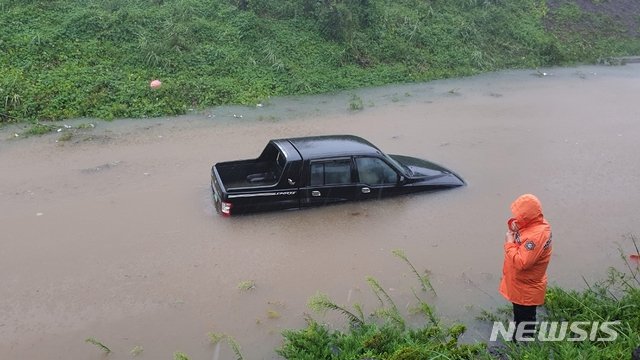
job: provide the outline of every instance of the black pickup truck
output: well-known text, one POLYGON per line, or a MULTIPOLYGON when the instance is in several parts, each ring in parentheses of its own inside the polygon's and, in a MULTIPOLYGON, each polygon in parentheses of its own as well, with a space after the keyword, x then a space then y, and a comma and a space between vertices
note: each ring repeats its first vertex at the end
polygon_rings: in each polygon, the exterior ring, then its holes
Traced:
POLYGON ((424 191, 431 191, 461 186, 465 184, 461 178, 451 171, 428 161, 407 156, 387 155, 369 142, 359 137, 350 135, 335 135, 271 140, 257 159, 215 163, 211 171, 211 183, 215 207, 218 213, 226 216, 259 211, 282 209, 295 209, 354 200, 376 199, 389 196, 424 191))

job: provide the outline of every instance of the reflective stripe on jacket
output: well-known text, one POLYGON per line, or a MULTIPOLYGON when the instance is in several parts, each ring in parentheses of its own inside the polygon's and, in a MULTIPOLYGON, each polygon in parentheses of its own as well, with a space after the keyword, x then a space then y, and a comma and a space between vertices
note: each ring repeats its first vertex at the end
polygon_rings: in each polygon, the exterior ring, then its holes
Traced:
POLYGON ((515 234, 516 243, 506 242, 504 246, 505 256, 504 255, 503 274, 499 291, 508 301, 521 305, 542 305, 544 301, 547 283, 546 271, 552 253, 551 234, 551 228, 544 218, 540 201, 533 195, 527 194, 521 196, 512 203, 511 209, 519 230, 515 234))

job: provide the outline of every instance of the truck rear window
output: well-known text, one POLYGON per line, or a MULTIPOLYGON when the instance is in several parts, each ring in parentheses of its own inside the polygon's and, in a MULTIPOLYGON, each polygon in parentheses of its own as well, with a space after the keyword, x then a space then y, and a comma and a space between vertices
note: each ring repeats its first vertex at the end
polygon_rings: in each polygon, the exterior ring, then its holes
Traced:
POLYGON ((281 170, 284 169, 284 168, 286 164, 286 157, 281 153, 283 152, 278 152, 276 159, 276 162, 279 167, 281 170))

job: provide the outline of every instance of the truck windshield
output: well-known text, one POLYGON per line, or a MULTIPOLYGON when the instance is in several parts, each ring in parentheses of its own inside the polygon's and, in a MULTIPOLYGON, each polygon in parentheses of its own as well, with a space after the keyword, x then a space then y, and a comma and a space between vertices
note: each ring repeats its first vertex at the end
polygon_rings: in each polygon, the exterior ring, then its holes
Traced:
POLYGON ((402 172, 401 173, 405 175, 410 174, 412 173, 410 169, 407 167, 403 165, 391 157, 391 156, 384 154, 385 158, 398 170, 402 172))

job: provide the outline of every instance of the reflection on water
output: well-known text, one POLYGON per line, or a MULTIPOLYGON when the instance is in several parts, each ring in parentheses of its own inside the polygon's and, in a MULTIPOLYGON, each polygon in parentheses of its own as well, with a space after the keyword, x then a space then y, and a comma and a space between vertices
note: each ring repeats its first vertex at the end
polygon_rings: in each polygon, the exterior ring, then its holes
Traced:
MULTIPOLYGON (((540 77, 536 71, 514 71, 454 80, 355 91, 365 105, 363 112, 348 111, 349 93, 328 96, 276 99, 262 107, 223 107, 177 118, 99 123, 90 135, 76 134, 70 142, 56 143, 57 134, 42 138, 0 141, 0 207, 3 235, 0 241, 0 352, 7 357, 37 359, 100 358, 100 353, 82 341, 92 336, 113 349, 112 359, 130 358, 129 350, 141 345, 148 358, 169 358, 178 350, 194 358, 229 357, 230 349, 208 344, 207 332, 225 333, 237 339, 247 359, 272 359, 283 328, 303 326, 307 299, 319 290, 345 306, 359 302, 372 312, 377 302, 364 279, 374 276, 404 309, 413 305, 411 289, 420 286, 408 266, 391 253, 401 248, 419 271, 429 271, 437 296, 425 295, 443 317, 471 322, 480 311, 506 304, 496 291, 501 274, 503 234, 510 202, 524 191, 538 194, 554 232, 554 256, 548 273, 552 283, 581 288, 583 278, 598 279, 607 266, 619 263, 616 243, 624 233, 637 231, 640 169, 635 156, 640 152, 640 108, 635 97, 640 91, 640 67, 632 65, 616 68, 590 67, 545 70, 552 75, 540 77), (469 184, 454 190, 300 211, 275 212, 234 218, 217 217, 211 205, 209 173, 212 162, 257 156, 270 138, 342 133, 361 135, 388 152, 426 158, 456 170, 469 184), (238 283, 255 280, 255 290, 239 291, 238 283)), ((488 336, 488 330, 474 325, 466 340, 488 336)), ((339 318, 328 316, 326 320, 341 326, 339 318)))

